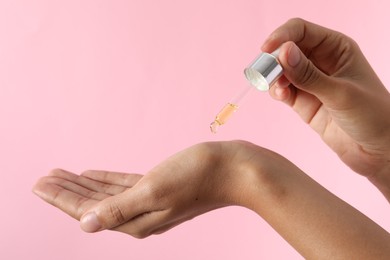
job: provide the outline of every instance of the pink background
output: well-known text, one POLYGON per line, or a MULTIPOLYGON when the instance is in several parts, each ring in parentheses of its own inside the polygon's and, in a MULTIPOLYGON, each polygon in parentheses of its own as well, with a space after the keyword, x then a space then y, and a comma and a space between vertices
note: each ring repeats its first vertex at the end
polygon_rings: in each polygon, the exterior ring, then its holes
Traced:
POLYGON ((244 67, 256 56, 263 41, 271 31, 291 17, 300 17, 346 33, 356 40, 385 84, 390 86, 388 67, 390 39, 389 32, 390 19, 388 0, 376 0, 374 4, 356 0, 299 1, 281 0, 266 1, 256 0, 204 0, 190 1, 168 0, 164 1, 150 0, 123 1, 72 0, 64 1, 42 0, 0 0, 0 160, 1 181, 0 198, 0 259, 267 259, 300 259, 301 257, 260 218, 251 211, 236 207, 224 208, 199 217, 162 235, 140 240, 119 233, 107 232, 92 235, 81 232, 77 222, 33 195, 30 190, 36 180, 53 168, 60 167, 77 172, 87 169, 108 169, 118 171, 143 173, 171 154, 195 143, 212 140, 245 139, 276 151, 287 157, 327 188, 366 214, 390 231, 390 208, 379 192, 364 179, 351 172, 288 107, 271 99, 267 93, 257 93, 248 97, 244 105, 217 135, 211 135, 208 126, 217 111, 246 84, 242 72, 244 67))

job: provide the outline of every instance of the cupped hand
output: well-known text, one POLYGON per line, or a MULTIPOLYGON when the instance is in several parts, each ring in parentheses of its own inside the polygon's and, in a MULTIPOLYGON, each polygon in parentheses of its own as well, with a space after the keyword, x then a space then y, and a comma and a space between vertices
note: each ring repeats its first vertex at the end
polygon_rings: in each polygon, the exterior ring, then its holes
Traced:
POLYGON ((91 208, 103 200, 122 193, 132 188, 142 177, 142 175, 136 174, 131 174, 115 172, 91 170, 92 171, 86 171, 79 175, 60 169, 54 169, 48 175, 39 179, 33 188, 33 192, 48 203, 60 209, 72 217, 78 220, 91 208))
POLYGON ((377 76, 354 41, 350 38, 342 34, 300 19, 292 19, 274 31, 265 42, 262 49, 267 52, 271 52, 281 45, 279 59, 284 70, 284 75, 271 90, 271 94, 274 98, 284 101, 294 109, 322 138, 338 155, 342 160, 356 172, 368 177, 373 178, 385 174, 389 175, 390 165, 390 95, 377 76))
POLYGON ((42 198, 80 221, 83 229, 89 233, 108 229, 123 232, 138 238, 142 238, 163 232, 175 226, 210 210, 229 205, 238 205, 251 209, 266 221, 306 258, 326 259, 330 257, 342 259, 372 258, 379 259, 388 259, 390 254, 388 245, 390 240, 389 234, 368 218, 324 188, 286 159, 275 153, 249 143, 241 141, 202 143, 179 152, 158 165, 145 175, 119 173, 100 171, 87 171, 79 176, 62 170, 54 170, 49 176, 41 178, 32 190, 42 198))
POLYGON ((272 172, 271 168, 281 164, 277 160, 282 157, 252 144, 240 141, 222 142, 204 143, 195 145, 176 154, 161 163, 144 176, 137 174, 129 174, 101 171, 86 171, 79 176, 62 170, 55 170, 48 176, 42 178, 38 181, 33 190, 37 195, 76 219, 81 220, 81 226, 84 231, 93 232, 108 229, 120 231, 139 238, 163 232, 183 222, 208 211, 221 207, 231 205, 242 205, 250 208, 254 199, 250 195, 250 190, 257 191, 256 180, 262 172, 272 172))

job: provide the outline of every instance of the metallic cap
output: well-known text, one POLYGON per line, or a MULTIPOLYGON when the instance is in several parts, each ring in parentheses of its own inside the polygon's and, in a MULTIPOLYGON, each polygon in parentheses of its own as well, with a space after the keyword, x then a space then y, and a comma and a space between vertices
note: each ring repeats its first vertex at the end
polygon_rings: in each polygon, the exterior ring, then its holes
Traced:
POLYGON ((270 86, 283 74, 283 69, 274 55, 267 53, 261 53, 246 69, 245 67, 244 73, 247 79, 253 87, 257 88, 258 90, 265 91, 269 90, 270 86))

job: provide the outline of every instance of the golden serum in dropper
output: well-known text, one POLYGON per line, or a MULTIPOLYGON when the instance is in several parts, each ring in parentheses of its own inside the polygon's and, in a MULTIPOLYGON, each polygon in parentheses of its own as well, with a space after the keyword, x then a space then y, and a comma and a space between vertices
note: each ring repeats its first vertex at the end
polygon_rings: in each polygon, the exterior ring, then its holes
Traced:
POLYGON ((261 91, 268 91, 269 89, 277 80, 283 73, 283 70, 281 66, 278 61, 279 50, 277 50, 271 54, 267 53, 261 53, 244 71, 245 77, 249 82, 249 86, 235 98, 232 101, 228 102, 216 116, 214 120, 210 125, 210 129, 212 133, 217 133, 219 127, 227 122, 227 121, 239 107, 240 101, 254 88, 261 91))

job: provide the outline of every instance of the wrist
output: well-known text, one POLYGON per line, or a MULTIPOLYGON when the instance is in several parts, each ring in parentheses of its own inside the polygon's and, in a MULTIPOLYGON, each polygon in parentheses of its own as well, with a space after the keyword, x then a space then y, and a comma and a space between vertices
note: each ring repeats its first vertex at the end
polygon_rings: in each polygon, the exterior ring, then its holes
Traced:
POLYGON ((240 141, 235 141, 230 143, 235 147, 235 156, 229 160, 227 164, 223 163, 221 165, 227 165, 228 170, 224 170, 222 178, 228 177, 225 198, 229 198, 228 204, 242 206, 257 212, 262 206, 264 200, 271 200, 276 201, 283 197, 285 192, 288 188, 291 173, 301 172, 297 167, 285 158, 278 154, 269 150, 260 147, 248 142, 240 141))
POLYGON ((205 168, 211 169, 208 173, 210 177, 207 178, 206 182, 203 186, 209 193, 213 201, 225 206, 234 205, 242 206, 248 208, 253 209, 253 202, 258 188, 262 186, 261 179, 265 178, 268 173, 265 169, 267 164, 265 163, 264 154, 266 150, 246 141, 227 141, 225 142, 218 142, 204 143, 202 146, 206 148, 204 154, 207 154, 205 168))

